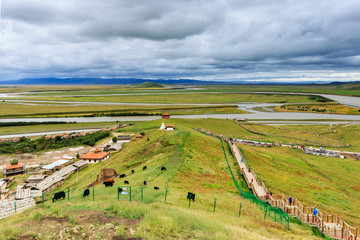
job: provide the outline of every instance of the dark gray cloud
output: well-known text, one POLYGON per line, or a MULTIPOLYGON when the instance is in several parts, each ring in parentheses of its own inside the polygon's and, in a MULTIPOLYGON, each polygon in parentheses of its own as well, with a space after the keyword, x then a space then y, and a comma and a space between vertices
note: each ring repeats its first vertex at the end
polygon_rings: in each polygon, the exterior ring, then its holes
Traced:
POLYGON ((213 1, 197 0, 162 1, 72 0, 53 1, 37 0, 3 0, 0 42, 0 79, 14 79, 24 77, 100 77, 104 76, 131 77, 152 77, 185 78, 224 80, 267 78, 282 80, 287 79, 359 80, 360 50, 360 4, 359 0, 287 1, 261 1, 217 0, 213 1))

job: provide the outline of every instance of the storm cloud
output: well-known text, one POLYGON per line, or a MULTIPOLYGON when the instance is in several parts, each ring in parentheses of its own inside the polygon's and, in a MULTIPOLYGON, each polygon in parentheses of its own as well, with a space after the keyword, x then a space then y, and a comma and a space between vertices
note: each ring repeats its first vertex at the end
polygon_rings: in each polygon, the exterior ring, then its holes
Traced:
POLYGON ((6 80, 11 79, 35 77, 131 77, 154 78, 190 78, 204 80, 251 80, 272 79, 276 81, 294 80, 301 81, 348 81, 359 80, 360 52, 360 0, 294 1, 236 1, 229 0, 207 1, 203 0, 193 1, 188 0, 166 1, 68 0, 56 1, 34 0, 2 0, 0 47, 0 79, 6 80))

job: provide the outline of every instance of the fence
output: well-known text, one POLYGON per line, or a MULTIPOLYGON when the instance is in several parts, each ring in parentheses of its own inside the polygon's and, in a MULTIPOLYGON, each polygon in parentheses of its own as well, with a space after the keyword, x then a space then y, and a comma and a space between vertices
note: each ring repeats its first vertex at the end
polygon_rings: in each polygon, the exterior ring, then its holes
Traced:
POLYGON ((187 198, 188 192, 184 192, 182 193, 177 190, 173 192, 168 188, 164 187, 157 190, 149 186, 128 186, 130 185, 122 186, 106 187, 103 185, 97 185, 87 189, 89 190, 88 195, 84 196, 84 189, 73 187, 65 188, 63 191, 65 194, 59 199, 52 201, 56 193, 45 193, 41 197, 37 198, 39 206, 47 206, 52 204, 56 204, 57 201, 68 201, 72 203, 91 202, 110 202, 114 203, 119 202, 135 202, 147 204, 158 202, 159 203, 172 204, 196 210, 203 210, 216 213, 221 213, 235 217, 241 217, 243 206, 239 199, 239 204, 234 205, 234 198, 238 196, 226 196, 220 195, 213 198, 209 197, 208 195, 195 193, 194 202, 191 198, 187 198))
MULTIPOLYGON (((340 239, 357 240, 358 228, 352 227, 345 222, 340 217, 336 215, 330 215, 321 213, 319 210, 316 216, 313 213, 314 208, 310 207, 305 207, 295 198, 293 206, 289 203, 287 198, 283 194, 274 196, 271 195, 261 196, 262 199, 260 199, 255 196, 245 196, 250 193, 243 194, 237 182, 236 182, 230 167, 225 151, 223 141, 223 136, 217 136, 210 132, 197 129, 204 134, 216 137, 221 140, 224 153, 229 169, 234 181, 236 186, 240 193, 245 199, 249 199, 254 198, 259 200, 263 202, 261 206, 267 203, 272 207, 280 210, 284 213, 289 227, 289 214, 301 220, 302 222, 307 223, 318 228, 322 233, 329 236, 333 238, 340 239), (264 198, 266 201, 265 203, 264 198)), ((266 193, 269 193, 264 183, 259 181, 254 172, 250 168, 244 160, 245 167, 253 174, 258 185, 264 188, 266 193)), ((246 177, 244 177, 249 187, 251 187, 253 183, 250 183, 246 177)), ((230 147, 233 157, 235 156, 234 150, 230 147)), ((257 195, 255 188, 252 188, 253 192, 257 195)), ((242 171, 243 176, 245 176, 243 169, 242 171)), ((241 149, 237 149, 241 152, 241 149)), ((282 215, 281 220, 282 222, 282 215)))
POLYGON ((231 175, 234 183, 241 196, 245 199, 250 201, 251 202, 256 204, 260 209, 264 211, 264 219, 265 221, 266 217, 270 217, 274 219, 274 221, 286 225, 288 230, 289 230, 289 223, 290 221, 288 213, 285 212, 280 209, 270 205, 270 204, 254 195, 253 193, 244 191, 240 186, 236 180, 228 160, 224 146, 224 142, 222 138, 222 137, 215 135, 210 132, 206 132, 198 129, 198 131, 206 135, 212 136, 218 138, 221 142, 222 149, 231 175))

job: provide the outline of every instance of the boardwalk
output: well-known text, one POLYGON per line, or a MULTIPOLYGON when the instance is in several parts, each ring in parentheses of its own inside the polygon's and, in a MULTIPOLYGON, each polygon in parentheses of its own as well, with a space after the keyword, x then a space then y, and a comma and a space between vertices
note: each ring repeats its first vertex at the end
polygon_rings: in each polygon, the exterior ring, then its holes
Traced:
POLYGON ((249 187, 258 198, 265 200, 267 195, 267 190, 264 184, 259 182, 258 178, 257 178, 255 173, 249 167, 241 154, 240 150, 239 149, 235 143, 231 143, 230 146, 232 152, 237 162, 242 174, 244 177, 249 187))
POLYGON ((249 187, 257 197, 268 202, 273 206, 281 208, 285 212, 292 216, 297 218, 304 222, 316 227, 326 235, 336 239, 357 240, 358 229, 350 226, 338 216, 325 214, 319 211, 317 215, 313 215, 313 207, 305 207, 295 198, 292 205, 289 204, 288 199, 284 195, 270 196, 270 195, 264 183, 259 181, 254 171, 250 169, 236 144, 232 141, 226 141, 228 142, 232 153, 249 187))

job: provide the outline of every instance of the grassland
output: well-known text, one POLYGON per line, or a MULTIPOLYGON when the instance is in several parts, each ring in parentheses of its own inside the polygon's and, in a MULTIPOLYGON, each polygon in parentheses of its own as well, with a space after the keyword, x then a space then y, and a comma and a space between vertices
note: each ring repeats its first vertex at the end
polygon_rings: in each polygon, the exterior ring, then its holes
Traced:
MULTIPOLYGON (((306 225, 290 224, 290 232, 284 227, 270 219, 264 220, 264 214, 258 207, 241 199, 235 189, 221 149, 219 140, 204 135, 188 128, 179 126, 175 132, 166 132, 153 129, 146 130, 146 135, 143 139, 126 144, 121 152, 113 154, 109 160, 88 167, 67 179, 64 185, 56 191, 70 189, 70 201, 64 200, 55 203, 47 202, 27 211, 23 214, 18 214, 1 221, 0 236, 6 238, 29 236, 54 239, 60 236, 76 236, 79 240, 91 236, 103 239, 109 239, 113 236, 129 238, 134 237, 139 237, 143 239, 304 239, 318 239, 306 225), (106 188, 102 185, 95 186, 95 197, 93 202, 91 194, 88 198, 81 198, 82 191, 94 180, 102 168, 114 168, 119 173, 126 173, 132 189, 132 202, 128 203, 128 196, 122 196, 118 203, 116 188, 106 188), (189 209, 186 197, 187 191, 196 192, 196 200, 189 209), (238 218, 239 202, 242 202, 242 216, 238 218), (213 213, 214 198, 217 198, 216 212, 213 213), (164 203, 165 187, 168 191, 166 203, 164 203), (109 221, 113 223, 115 228, 106 225, 109 221), (161 171, 160 166, 165 166, 168 171, 161 171), (143 202, 141 202, 141 185, 143 189, 143 202), (158 186, 161 190, 155 191, 152 186, 158 186), (145 179, 148 186, 142 186, 145 179), (130 174, 130 170, 135 170, 135 174, 130 174), (147 170, 141 170, 146 164, 147 170), (92 236, 94 227, 97 231, 92 236)), ((124 185, 122 181, 116 179, 115 187, 124 185)), ((51 198, 51 194, 47 194, 45 198, 51 198)))
POLYGON ((118 115, 122 116, 145 115, 159 115, 164 112, 168 112, 175 115, 194 114, 203 114, 207 113, 209 114, 232 113, 246 113, 246 111, 237 109, 237 105, 208 106, 210 105, 194 106, 195 105, 180 106, 175 105, 167 106, 126 105, 91 105, 91 104, 76 106, 68 104, 40 104, 38 103, 34 105, 27 103, 16 104, 7 102, 2 102, 0 105, 0 117, 4 118, 19 117, 66 117, 89 116, 101 116, 118 115))
POLYGON ((292 104, 273 107, 276 111, 287 112, 299 112, 320 113, 337 114, 356 115, 360 115, 360 108, 355 108, 346 106, 336 103, 328 103, 324 104, 322 103, 319 103, 315 104, 292 104))
MULTIPOLYGON (((110 127, 117 126, 120 124, 117 122, 90 122, 86 123, 78 123, 56 124, 37 125, 25 126, 18 126, 0 127, 0 135, 4 135, 34 133, 38 133, 52 131, 60 131, 75 130, 88 129, 97 128, 110 127)), ((123 122, 121 123, 125 123, 127 122, 123 122)))
POLYGON ((243 93, 185 93, 176 93, 170 94, 164 93, 162 94, 132 95, 119 95, 87 96, 49 96, 17 97, 12 99, 23 100, 54 101, 88 102, 111 102, 134 103, 179 103, 177 104, 186 103, 224 103, 247 102, 274 103, 299 103, 306 102, 327 101, 331 101, 328 99, 312 95, 297 95, 275 94, 265 93, 261 94, 243 93))
POLYGON ((302 150, 277 147, 269 148, 263 148, 241 145, 241 148, 249 164, 255 171, 259 178, 264 181, 268 189, 274 193, 282 193, 288 196, 297 197, 304 205, 314 206, 314 203, 320 209, 329 213, 338 214, 349 223, 355 226, 360 226, 360 176, 358 173, 360 170, 360 162, 350 159, 331 158, 305 154, 300 151, 302 150))

